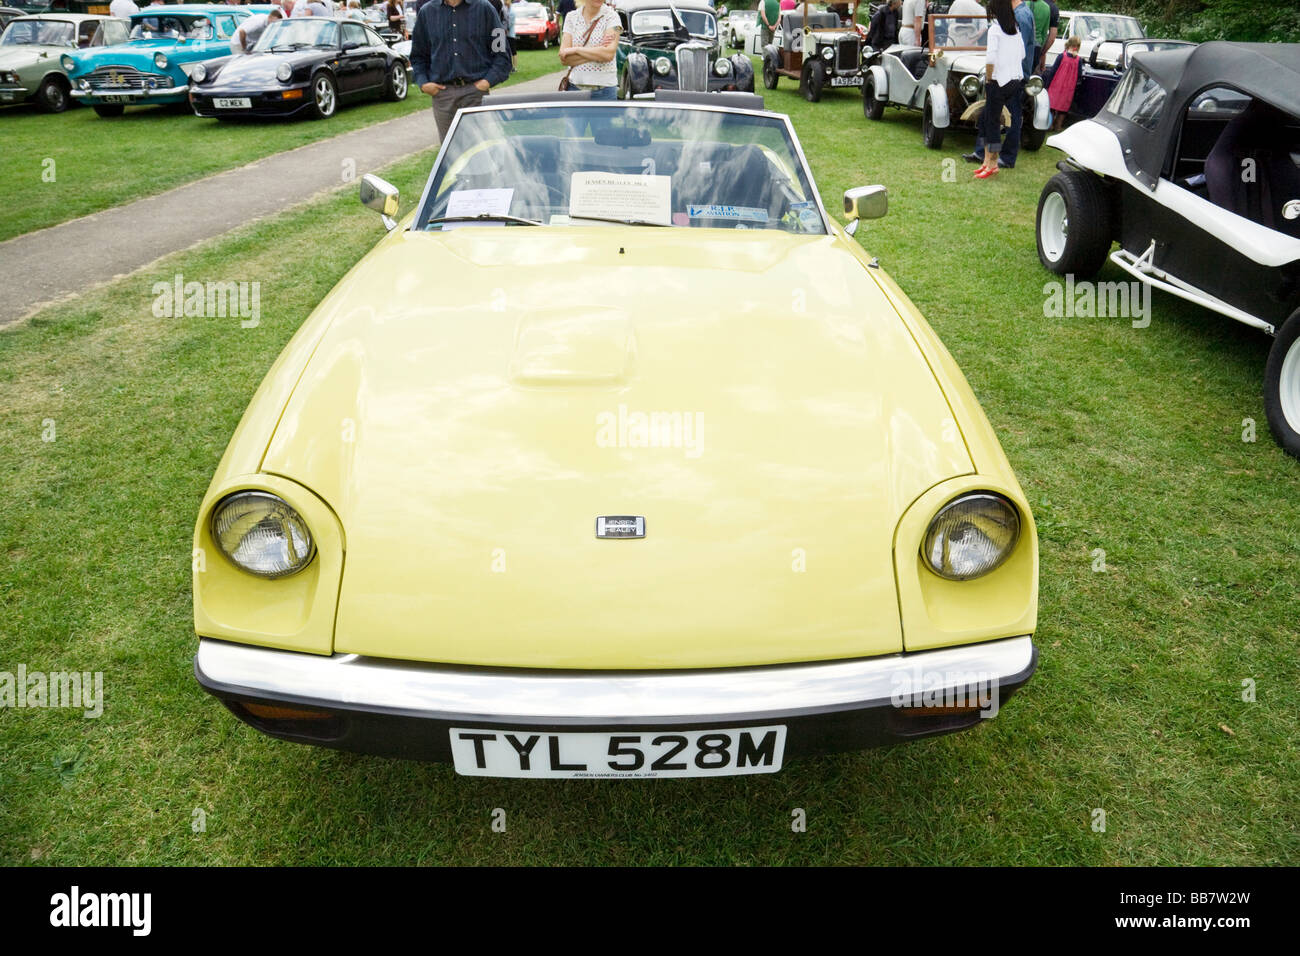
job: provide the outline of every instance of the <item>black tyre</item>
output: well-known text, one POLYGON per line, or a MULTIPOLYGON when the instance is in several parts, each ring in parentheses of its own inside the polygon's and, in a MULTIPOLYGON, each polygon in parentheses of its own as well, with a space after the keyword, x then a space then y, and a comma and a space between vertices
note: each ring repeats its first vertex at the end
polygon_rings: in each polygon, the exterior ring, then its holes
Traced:
POLYGON ((1022 130, 1021 143, 1023 148, 1028 151, 1038 151, 1043 145, 1047 137, 1049 130, 1041 130, 1034 127, 1028 111, 1024 117, 1025 122, 1022 122, 1022 130))
POLYGON ((384 99, 391 101, 401 101, 406 98, 409 87, 405 64, 398 59, 390 68, 386 80, 384 92, 384 99))
POLYGON ((773 90, 777 89, 779 78, 775 63, 769 58, 765 56, 762 71, 764 87, 769 90, 773 90))
POLYGON ((1037 246, 1040 260, 1047 269, 1059 275, 1073 274, 1078 279, 1089 279, 1096 275, 1106 260, 1112 244, 1111 211, 1105 187, 1094 174, 1082 171, 1057 172, 1044 186, 1038 203, 1036 224, 1037 246))
POLYGON ((338 103, 338 96, 337 85, 329 73, 320 72, 313 79, 308 92, 312 99, 310 112, 314 119, 326 119, 332 116, 337 111, 338 103))
POLYGON ((96 104, 93 108, 97 115, 103 118, 112 118, 121 117, 124 112, 124 105, 120 104, 96 104))
POLYGON ((800 86, 800 93, 808 102, 815 103, 820 100, 825 83, 825 68, 819 60, 811 60, 805 62, 801 71, 800 86))
POLYGON ((882 119, 885 109, 885 102, 875 98, 875 84, 874 75, 869 72, 864 76, 863 95, 863 109, 864 115, 867 119, 875 121, 882 119))
POLYGON ((35 96, 35 103, 38 109, 47 113, 59 113, 68 109, 71 104, 70 90, 66 81, 60 77, 52 76, 44 79, 40 85, 35 96))
POLYGON ((931 99, 927 96, 924 104, 922 128, 924 145, 929 149, 937 150, 942 148, 946 130, 935 125, 933 121, 933 109, 931 99))
POLYGON ((1288 454, 1300 459, 1300 309, 1296 309, 1279 329, 1266 362, 1263 389, 1263 396, 1267 420, 1274 439, 1288 454))

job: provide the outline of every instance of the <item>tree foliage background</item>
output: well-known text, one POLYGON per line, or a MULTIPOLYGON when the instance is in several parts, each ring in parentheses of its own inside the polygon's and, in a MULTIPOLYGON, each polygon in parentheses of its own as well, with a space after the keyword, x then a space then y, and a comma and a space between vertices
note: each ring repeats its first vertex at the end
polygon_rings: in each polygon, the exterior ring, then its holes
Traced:
POLYGON ((1140 20, 1149 36, 1185 39, 1200 42, 1215 40, 1266 42, 1300 42, 1300 0, 1065 0, 1057 0, 1059 7, 1081 11, 1122 13, 1135 16, 1140 20))

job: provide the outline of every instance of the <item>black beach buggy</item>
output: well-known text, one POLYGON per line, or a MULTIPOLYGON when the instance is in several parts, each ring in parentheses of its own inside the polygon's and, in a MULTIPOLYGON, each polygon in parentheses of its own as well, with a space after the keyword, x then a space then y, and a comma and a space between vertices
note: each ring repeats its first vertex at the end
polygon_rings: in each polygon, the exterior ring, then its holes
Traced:
POLYGON ((1145 284, 1197 303, 1275 337, 1264 374, 1264 404, 1273 436, 1286 451, 1300 458, 1300 45, 1216 43, 1137 55, 1100 114, 1047 140, 1068 157, 1042 191, 1036 218, 1040 261, 1053 272, 1089 280, 1108 259, 1145 284))

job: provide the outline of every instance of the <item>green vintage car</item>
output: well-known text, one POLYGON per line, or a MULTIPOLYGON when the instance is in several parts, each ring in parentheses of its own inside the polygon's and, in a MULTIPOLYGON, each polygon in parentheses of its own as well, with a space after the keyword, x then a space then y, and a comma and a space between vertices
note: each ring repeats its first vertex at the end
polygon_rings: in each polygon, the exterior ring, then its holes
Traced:
POLYGON ((0 37, 0 106, 32 102, 45 112, 62 112, 71 105, 70 84, 60 58, 69 51, 125 43, 128 37, 128 20, 106 16, 69 13, 54 13, 19 17, 11 20, 0 37))
POLYGON ((617 6, 622 28, 617 49, 616 61, 619 78, 619 97, 625 99, 662 89, 703 92, 735 91, 754 92, 753 64, 742 54, 724 57, 714 9, 704 0, 630 0, 617 6))

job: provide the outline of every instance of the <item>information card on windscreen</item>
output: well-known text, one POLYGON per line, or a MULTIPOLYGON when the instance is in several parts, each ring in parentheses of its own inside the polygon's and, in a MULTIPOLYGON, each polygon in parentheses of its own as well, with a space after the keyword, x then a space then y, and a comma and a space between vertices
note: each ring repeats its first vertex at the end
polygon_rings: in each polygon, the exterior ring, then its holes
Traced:
POLYGON ((601 172, 574 172, 571 177, 569 215, 574 219, 591 218, 642 221, 666 226, 671 224, 671 177, 664 175, 617 174, 601 172))

